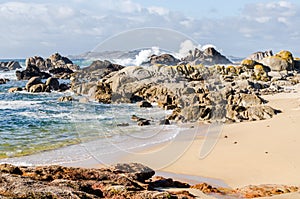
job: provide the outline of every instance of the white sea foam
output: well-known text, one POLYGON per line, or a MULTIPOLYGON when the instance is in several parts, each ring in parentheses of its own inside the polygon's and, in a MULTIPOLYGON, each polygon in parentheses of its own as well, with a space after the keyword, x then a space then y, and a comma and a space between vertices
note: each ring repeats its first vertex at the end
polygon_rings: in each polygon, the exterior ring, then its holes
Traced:
POLYGON ((43 101, 27 101, 21 100, 11 101, 7 101, 1 100, 0 103, 0 110, 3 109, 17 109, 31 107, 35 106, 43 101))

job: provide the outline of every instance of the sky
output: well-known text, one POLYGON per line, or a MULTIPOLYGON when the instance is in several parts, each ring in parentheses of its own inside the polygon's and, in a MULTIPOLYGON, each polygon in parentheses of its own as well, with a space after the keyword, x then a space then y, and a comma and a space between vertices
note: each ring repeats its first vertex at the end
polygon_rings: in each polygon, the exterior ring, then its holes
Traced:
MULTIPOLYGON (((147 27, 166 29, 186 36, 201 45, 212 44, 225 55, 245 57, 254 52, 259 51, 272 50, 276 52, 282 50, 290 50, 296 57, 300 57, 300 5, 299 0, 236 0, 229 1, 219 0, 190 0, 186 1, 178 0, 71 0, 42 0, 10 1, 0 0, 0 58, 24 58, 36 55, 47 57, 53 53, 58 52, 64 55, 75 55, 90 51, 107 39, 126 32, 147 27)), ((132 40, 118 42, 120 46, 128 45, 132 40)), ((145 39, 152 40, 148 35, 145 39)))

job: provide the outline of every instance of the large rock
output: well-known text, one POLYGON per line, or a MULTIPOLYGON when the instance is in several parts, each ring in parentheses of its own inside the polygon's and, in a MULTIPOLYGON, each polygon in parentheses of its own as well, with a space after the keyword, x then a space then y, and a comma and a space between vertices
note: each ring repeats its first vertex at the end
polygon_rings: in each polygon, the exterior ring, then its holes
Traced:
POLYGON ((42 79, 46 79, 52 76, 50 74, 45 72, 41 72, 41 71, 37 66, 33 65, 28 65, 25 70, 21 71, 16 71, 16 76, 18 80, 29 80, 30 78, 38 76, 39 77, 42 79))
POLYGON ((28 92, 30 88, 30 87, 37 84, 41 84, 42 82, 41 83, 41 78, 39 77, 33 77, 31 78, 30 78, 26 84, 25 88, 28 92))
POLYGON ((280 51, 280 52, 273 56, 270 56, 263 59, 259 61, 261 63, 266 66, 267 66, 273 71, 281 71, 290 70, 294 70, 294 60, 291 52, 287 51, 280 51))
POLYGON ((59 90, 59 82, 57 78, 49 77, 51 78, 48 78, 45 84, 47 85, 45 86, 48 86, 50 90, 54 90, 55 91, 59 90))
POLYGON ((29 92, 34 93, 44 92, 48 92, 50 91, 49 87, 42 83, 38 84, 36 84, 31 86, 29 90, 29 92))
POLYGON ((164 54, 160 55, 153 55, 151 56, 149 61, 147 62, 142 63, 142 65, 161 65, 159 64, 166 65, 177 65, 180 61, 180 60, 169 54, 164 54))
POLYGON ((149 179, 154 173, 153 170, 140 164, 131 163, 133 164, 119 164, 111 168, 93 169, 77 168, 57 166, 22 167, 15 166, 6 164, 0 165, 0 198, 31 198, 35 199, 44 198, 87 198, 91 199, 104 198, 130 198, 134 199, 147 198, 158 198, 165 199, 170 198, 187 199, 196 198, 187 191, 183 192, 177 192, 158 190, 160 186, 164 187, 177 188, 181 187, 190 188, 189 184, 163 178, 164 177, 149 179))
POLYGON ((194 52, 190 50, 190 54, 186 57, 181 60, 193 63, 193 65, 203 64, 204 65, 226 64, 231 64, 232 62, 219 52, 215 49, 211 47, 208 48, 207 47, 204 51, 198 50, 200 49, 195 48, 194 52))
POLYGON ((109 168, 112 172, 117 173, 123 173, 127 176, 135 180, 137 180, 143 182, 146 180, 147 180, 152 177, 155 173, 155 171, 148 167, 139 163, 131 163, 125 164, 118 164, 114 165, 109 168))

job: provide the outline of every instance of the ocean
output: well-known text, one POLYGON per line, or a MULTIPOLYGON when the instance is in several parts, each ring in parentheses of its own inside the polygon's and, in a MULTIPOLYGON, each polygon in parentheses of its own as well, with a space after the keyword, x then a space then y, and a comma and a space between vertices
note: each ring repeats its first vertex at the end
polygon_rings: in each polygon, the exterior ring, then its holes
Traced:
MULTIPOLYGON (((176 138, 185 128, 177 125, 158 125, 159 120, 163 119, 167 115, 172 112, 160 109, 155 103, 153 108, 140 108, 135 104, 103 104, 94 102, 82 103, 77 101, 67 102, 59 102, 57 99, 62 96, 71 95, 76 99, 78 96, 69 91, 62 93, 58 92, 44 93, 29 93, 24 91, 16 93, 7 93, 8 89, 12 87, 24 87, 27 81, 17 81, 15 75, 15 71, 10 71, 6 72, 0 71, 0 78, 7 78, 11 80, 5 84, 0 85, 0 163, 9 163, 27 165, 60 164, 70 164, 92 158, 96 159, 100 163, 104 156, 110 157, 110 154, 122 152, 130 153, 136 149, 170 141, 176 138), (130 119, 133 114, 144 118, 151 119, 151 126, 139 126, 130 119), (120 124, 129 124, 129 126, 120 126, 120 124)), ((85 60, 72 60, 81 67, 87 66, 89 62, 85 60)), ((25 60, 17 60, 24 67, 25 60)))

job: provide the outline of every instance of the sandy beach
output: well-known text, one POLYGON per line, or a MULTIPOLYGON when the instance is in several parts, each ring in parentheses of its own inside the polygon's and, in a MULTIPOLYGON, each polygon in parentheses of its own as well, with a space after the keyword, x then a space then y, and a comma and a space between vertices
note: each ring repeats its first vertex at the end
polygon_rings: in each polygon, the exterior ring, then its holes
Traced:
MULTIPOLYGON (((171 151, 181 146, 190 144, 186 151, 179 157, 171 163, 164 166, 160 171, 205 177, 222 181, 232 188, 236 188, 251 185, 271 184, 300 185, 300 159, 296 152, 300 150, 300 136, 299 132, 300 106, 300 88, 298 84, 291 93, 281 93, 262 97, 267 100, 269 105, 283 112, 270 119, 261 121, 248 122, 229 124, 224 125, 219 140, 209 155, 203 159, 199 159, 200 150, 205 138, 197 134, 192 143, 189 143, 189 138, 176 141, 176 144, 172 143, 173 147, 167 146, 158 146, 149 150, 146 154, 133 154, 125 158, 126 161, 136 161, 144 163, 153 168, 157 168, 162 166, 158 161, 164 161, 169 156, 165 152, 167 147, 171 151)), ((300 196, 297 192, 296 194, 283 196, 285 198, 296 198, 300 196)))

